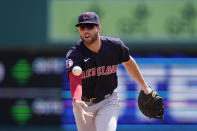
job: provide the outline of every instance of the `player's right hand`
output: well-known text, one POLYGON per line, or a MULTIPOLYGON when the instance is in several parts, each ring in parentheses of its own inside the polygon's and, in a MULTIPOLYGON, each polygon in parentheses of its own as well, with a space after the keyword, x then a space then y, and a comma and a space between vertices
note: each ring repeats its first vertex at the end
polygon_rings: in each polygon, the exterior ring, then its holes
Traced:
POLYGON ((84 101, 76 100, 75 100, 74 105, 77 110, 81 116, 83 123, 86 124, 85 116, 89 117, 93 117, 93 114, 92 113, 88 113, 83 109, 88 107, 88 106, 84 101))

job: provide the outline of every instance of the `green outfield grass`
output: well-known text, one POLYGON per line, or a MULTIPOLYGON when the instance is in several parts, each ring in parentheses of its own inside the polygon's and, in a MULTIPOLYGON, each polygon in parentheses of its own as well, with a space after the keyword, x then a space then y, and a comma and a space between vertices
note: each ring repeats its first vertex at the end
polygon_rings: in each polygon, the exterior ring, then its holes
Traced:
MULTIPOLYGON (((107 35, 117 37, 123 36, 128 39, 135 38, 142 38, 146 37, 155 38, 159 38, 164 39, 169 37, 169 33, 170 29, 178 32, 179 37, 186 38, 191 37, 191 33, 188 32, 189 28, 187 25, 191 25, 193 23, 193 28, 197 29, 197 19, 195 16, 195 12, 197 9, 197 1, 192 1, 192 3, 187 4, 187 0, 175 1, 169 1, 171 0, 163 1, 148 0, 144 2, 137 0, 127 1, 129 0, 119 1, 120 0, 112 1, 77 1, 58 1, 52 0, 48 3, 49 15, 49 25, 49 32, 48 36, 50 40, 55 41, 67 39, 72 39, 77 37, 77 32, 74 26, 77 22, 77 18, 80 13, 88 11, 95 11, 99 14, 102 27, 102 31, 101 35, 107 35), (178 28, 180 29, 173 29, 178 28)), ((192 35, 197 36, 197 34, 195 33, 192 35)))

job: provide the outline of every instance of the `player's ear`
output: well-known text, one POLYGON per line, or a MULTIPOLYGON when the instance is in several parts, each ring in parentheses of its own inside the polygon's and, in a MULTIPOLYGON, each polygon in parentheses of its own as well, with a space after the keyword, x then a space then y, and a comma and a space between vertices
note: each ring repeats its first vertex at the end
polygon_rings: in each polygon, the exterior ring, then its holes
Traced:
POLYGON ((98 33, 100 33, 101 29, 101 25, 99 25, 98 29, 98 33))

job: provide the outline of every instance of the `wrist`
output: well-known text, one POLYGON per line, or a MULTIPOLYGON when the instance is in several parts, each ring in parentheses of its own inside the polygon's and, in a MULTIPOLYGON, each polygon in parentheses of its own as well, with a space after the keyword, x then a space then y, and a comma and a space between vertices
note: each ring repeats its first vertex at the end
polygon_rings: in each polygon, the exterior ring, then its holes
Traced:
POLYGON ((78 99, 74 97, 72 100, 73 100, 73 102, 79 101, 78 100, 78 99))
POLYGON ((152 88, 149 86, 147 86, 141 89, 146 93, 144 94, 150 94, 152 92, 152 88))
POLYGON ((139 85, 141 86, 141 90, 146 90, 146 88, 150 88, 150 86, 148 84, 144 83, 143 85, 139 85))

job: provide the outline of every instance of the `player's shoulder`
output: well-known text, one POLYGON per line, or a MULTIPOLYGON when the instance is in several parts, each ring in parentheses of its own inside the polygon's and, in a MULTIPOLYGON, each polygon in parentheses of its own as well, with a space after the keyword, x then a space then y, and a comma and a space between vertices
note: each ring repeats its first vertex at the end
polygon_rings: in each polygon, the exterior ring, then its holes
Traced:
POLYGON ((79 56, 80 52, 81 51, 79 51, 81 47, 82 41, 81 40, 77 42, 68 50, 68 52, 66 54, 66 58, 68 58, 72 56, 79 56))
POLYGON ((111 37, 105 36, 101 36, 102 41, 105 41, 103 42, 109 43, 115 46, 122 46, 120 45, 124 44, 120 38, 111 37))

